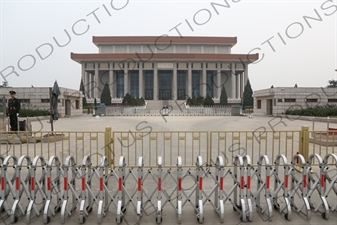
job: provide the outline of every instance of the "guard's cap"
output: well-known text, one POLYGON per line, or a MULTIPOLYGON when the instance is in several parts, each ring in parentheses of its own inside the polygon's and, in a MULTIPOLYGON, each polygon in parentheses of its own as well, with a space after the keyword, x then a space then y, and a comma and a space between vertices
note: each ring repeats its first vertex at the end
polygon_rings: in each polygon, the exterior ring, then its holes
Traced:
POLYGON ((12 90, 8 92, 11 94, 16 94, 16 92, 12 90))

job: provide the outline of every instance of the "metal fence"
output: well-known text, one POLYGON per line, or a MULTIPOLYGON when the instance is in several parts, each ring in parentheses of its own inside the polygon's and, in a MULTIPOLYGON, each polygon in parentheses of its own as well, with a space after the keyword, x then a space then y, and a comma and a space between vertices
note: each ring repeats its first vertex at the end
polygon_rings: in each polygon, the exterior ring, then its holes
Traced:
POLYGON ((163 108, 151 109, 143 107, 114 106, 98 108, 97 114, 103 114, 107 116, 165 116, 221 116, 231 116, 231 106, 225 106, 203 107, 191 107, 185 108, 185 106, 179 107, 176 109, 169 105, 168 104, 167 108, 163 108))
POLYGON ((195 165, 193 159, 197 156, 201 156, 205 159, 205 163, 209 165, 214 165, 216 157, 220 155, 226 159, 226 166, 233 166, 233 160, 236 155, 251 155, 253 165, 256 165, 259 155, 266 155, 272 158, 279 154, 283 154, 287 157, 290 157, 297 153, 301 154, 307 159, 310 154, 316 153, 320 155, 337 152, 335 146, 337 143, 337 131, 309 131, 308 127, 304 126, 301 130, 293 131, 150 131, 112 131, 110 127, 106 127, 105 131, 70 131, 44 132, 27 132, 21 131, 16 133, 10 132, 2 132, 0 142, 0 156, 17 155, 26 155, 35 156, 39 155, 48 158, 54 155, 63 158, 70 155, 74 156, 76 160, 82 159, 86 155, 90 155, 94 165, 98 165, 98 161, 102 156, 106 156, 110 165, 116 165, 117 161, 120 156, 125 156, 128 165, 133 166, 137 165, 137 158, 142 155, 146 167, 152 167, 157 165, 156 160, 158 156, 163 156, 163 167, 170 167, 175 166, 175 160, 178 156, 182 156, 184 160, 183 164, 188 167, 195 165))
POLYGON ((299 152, 300 144, 300 137, 301 131, 276 131, 278 132, 270 131, 210 131, 209 156, 209 162, 214 164, 217 156, 220 155, 224 157, 226 161, 226 165, 231 166, 233 165, 233 161, 236 155, 250 155, 253 164, 256 164, 260 155, 266 155, 272 158, 277 155, 280 154, 290 157, 299 152))
POLYGON ((10 132, 5 132, 1 133, 0 146, 0 155, 4 156, 11 155, 26 155, 35 156, 39 155, 48 158, 52 156, 57 156, 63 158, 70 155, 74 156, 76 160, 80 160, 86 155, 91 155, 94 165, 97 165, 100 158, 106 154, 105 152, 111 148, 107 139, 106 138, 107 130, 105 131, 99 131, 95 132, 91 131, 68 131, 46 132, 29 132, 21 131, 16 133, 10 132))
MULTIPOLYGON (((113 134, 113 145, 114 159, 119 159, 120 156, 125 156, 128 165, 137 165, 138 156, 143 156, 144 163, 148 167, 152 167, 157 165, 157 157, 162 155, 163 165, 165 167, 170 167, 175 164, 176 158, 181 155, 184 159, 184 165, 189 166, 194 165, 194 158, 197 156, 201 156, 206 159, 208 155, 209 132, 205 131, 171 131, 173 132, 165 131, 139 132, 130 131, 115 131, 113 134)), ((115 164, 119 162, 115 162, 115 164)))

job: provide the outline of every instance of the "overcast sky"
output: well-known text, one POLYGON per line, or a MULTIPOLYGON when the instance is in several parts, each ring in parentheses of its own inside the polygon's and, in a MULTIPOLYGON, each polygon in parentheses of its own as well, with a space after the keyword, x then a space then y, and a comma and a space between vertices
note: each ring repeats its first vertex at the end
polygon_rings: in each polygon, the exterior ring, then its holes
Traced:
POLYGON ((92 36, 143 36, 150 35, 159 36, 165 34, 172 36, 178 36, 178 28, 182 36, 226 36, 238 38, 238 43, 232 49, 232 53, 246 54, 250 53, 259 53, 261 61, 249 66, 249 77, 253 90, 268 88, 272 85, 276 87, 285 87, 292 86, 296 83, 300 86, 320 87, 328 85, 328 79, 336 79, 337 57, 337 0, 299 0, 295 1, 278 0, 245 0, 227 1, 228 7, 215 6, 210 3, 218 3, 224 5, 226 1, 162 0, 145 1, 141 0, 97 1, 74 0, 68 1, 56 1, 0 0, 0 34, 0 75, 1 82, 6 79, 12 87, 33 86, 52 86, 56 78, 60 87, 79 89, 81 74, 81 65, 70 59, 70 53, 97 53, 98 49, 92 42, 92 36), (64 29, 68 32, 71 38, 69 42, 64 29), (194 30, 190 29, 185 20, 189 22, 194 30), (305 19, 305 15, 316 19, 305 19), (53 37, 57 40, 62 47, 58 46, 53 37))

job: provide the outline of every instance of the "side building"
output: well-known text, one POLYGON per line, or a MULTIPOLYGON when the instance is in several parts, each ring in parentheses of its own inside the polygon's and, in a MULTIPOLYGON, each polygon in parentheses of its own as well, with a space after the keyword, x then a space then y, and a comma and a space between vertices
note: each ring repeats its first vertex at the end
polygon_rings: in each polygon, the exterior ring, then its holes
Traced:
POLYGON ((289 109, 304 109, 309 107, 322 106, 329 104, 332 105, 337 105, 337 88, 303 87, 276 87, 272 88, 254 91, 253 95, 254 99, 254 115, 271 115, 275 116, 277 115, 284 114, 289 109))
MULTIPOLYGON (((52 87, 0 87, 0 95, 4 97, 4 103, 6 108, 9 97, 10 99, 9 91, 13 89, 16 93, 16 98, 20 99, 21 108, 32 109, 50 110, 50 91, 52 87)), ((78 115, 83 115, 83 110, 82 101, 83 95, 80 91, 68 88, 60 87, 61 94, 58 98, 58 109, 59 117, 73 116, 78 115)))
POLYGON ((104 84, 108 84, 111 93, 112 103, 116 100, 124 97, 127 92, 135 97, 143 97, 146 101, 157 100, 185 100, 189 97, 210 95, 215 101, 219 102, 222 87, 224 84, 230 103, 240 103, 248 77, 248 65, 258 59, 258 54, 232 54, 231 49, 237 42, 237 37, 176 37, 162 36, 158 37, 150 36, 113 36, 97 37, 93 36, 93 43, 98 47, 99 53, 79 54, 71 52, 71 59, 81 64, 81 75, 85 88, 87 102, 94 102, 95 97, 99 103, 104 84))

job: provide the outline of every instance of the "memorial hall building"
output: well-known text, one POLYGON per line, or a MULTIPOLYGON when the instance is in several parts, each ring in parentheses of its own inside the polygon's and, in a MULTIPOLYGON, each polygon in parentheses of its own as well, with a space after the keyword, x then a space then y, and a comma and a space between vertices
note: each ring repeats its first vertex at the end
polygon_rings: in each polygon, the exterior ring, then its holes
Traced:
POLYGON ((222 88, 225 87, 229 102, 236 103, 241 102, 244 88, 248 78, 248 64, 258 60, 258 54, 232 54, 231 48, 237 43, 237 37, 202 37, 140 36, 93 36, 93 42, 98 48, 98 53, 71 53, 71 59, 82 65, 82 78, 88 102, 93 102, 95 97, 99 103, 104 84, 108 84, 113 104, 116 99, 121 99, 128 93, 135 97, 143 97, 146 101, 157 100, 185 100, 189 97, 210 95, 218 103, 222 88))

